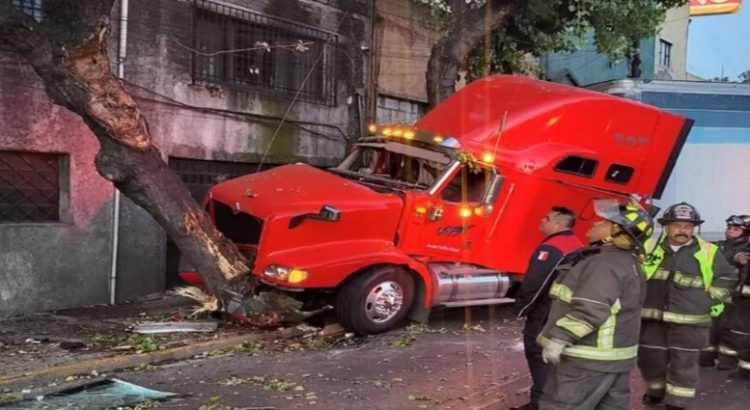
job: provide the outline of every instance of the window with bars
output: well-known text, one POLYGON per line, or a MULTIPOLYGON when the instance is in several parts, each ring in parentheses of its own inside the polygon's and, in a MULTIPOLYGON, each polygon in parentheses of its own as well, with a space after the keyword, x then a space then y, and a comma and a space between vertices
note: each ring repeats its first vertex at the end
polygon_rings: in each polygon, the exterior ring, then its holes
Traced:
POLYGON ((299 100, 334 105, 334 61, 337 36, 323 31, 240 9, 204 0, 194 0, 194 44, 193 77, 195 82, 202 82, 272 91, 279 90, 292 97, 299 91, 299 100))
POLYGON ((41 22, 43 17, 42 8, 42 4, 43 0, 13 0, 12 3, 13 5, 24 13, 34 18, 37 22, 41 22))
MULTIPOLYGON (((258 163, 249 163, 222 161, 203 160, 169 157, 169 166, 176 170, 196 201, 201 201, 210 187, 219 182, 240 176, 257 172, 258 168, 258 163)), ((260 170, 265 170, 276 166, 271 164, 263 164, 260 170)))
POLYGON ((66 155, 40 153, 5 151, 0 151, 0 222, 61 222, 61 210, 66 209, 65 202, 66 194, 62 191, 65 186, 61 178, 67 174, 67 159, 66 155))

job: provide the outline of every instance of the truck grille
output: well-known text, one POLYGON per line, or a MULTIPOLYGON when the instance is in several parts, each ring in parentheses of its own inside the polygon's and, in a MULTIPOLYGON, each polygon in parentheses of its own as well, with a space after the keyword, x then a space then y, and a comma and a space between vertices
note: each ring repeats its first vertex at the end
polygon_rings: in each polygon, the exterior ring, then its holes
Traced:
POLYGON ((239 245, 258 245, 262 229, 262 221, 254 216, 241 212, 235 213, 230 206, 217 201, 213 201, 215 218, 215 223, 220 232, 226 237, 239 245))

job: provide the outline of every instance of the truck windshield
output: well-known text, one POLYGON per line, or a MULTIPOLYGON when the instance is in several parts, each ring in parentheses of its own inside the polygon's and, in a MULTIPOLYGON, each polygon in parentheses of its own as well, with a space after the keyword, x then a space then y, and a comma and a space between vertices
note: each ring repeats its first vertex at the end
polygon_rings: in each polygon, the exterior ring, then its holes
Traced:
POLYGON ((387 185, 394 185, 421 190, 425 190, 429 188, 435 183, 451 162, 449 156, 443 153, 409 145, 392 142, 384 143, 361 143, 355 145, 355 150, 337 167, 331 170, 343 175, 387 185))

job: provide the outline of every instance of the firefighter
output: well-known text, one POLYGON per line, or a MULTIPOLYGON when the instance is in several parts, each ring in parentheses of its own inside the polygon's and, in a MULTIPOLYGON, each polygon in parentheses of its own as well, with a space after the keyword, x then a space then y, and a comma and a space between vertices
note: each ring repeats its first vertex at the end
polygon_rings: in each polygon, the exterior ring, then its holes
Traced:
POLYGON ((732 289, 737 281, 737 275, 714 244, 708 243, 694 233, 696 227, 703 223, 697 210, 689 203, 681 202, 667 208, 658 222, 664 227, 662 234, 656 241, 652 240, 646 245, 647 255, 643 267, 648 280, 646 301, 642 310, 642 325, 638 361, 639 367, 646 383, 647 391, 643 398, 644 405, 663 403, 667 409, 683 409, 695 396, 699 373, 699 352, 707 346, 712 317, 721 313, 724 303, 730 301, 732 289))
POLYGON ((530 393, 530 402, 522 406, 513 408, 511 410, 537 410, 549 367, 542 359, 542 348, 535 342, 542 329, 551 305, 551 300, 548 295, 549 288, 557 275, 557 265, 561 263, 565 257, 582 246, 581 241, 574 235, 572 230, 575 224, 575 214, 569 209, 562 207, 553 207, 540 222, 539 230, 544 234, 545 238, 532 254, 524 279, 516 296, 516 302, 515 306, 518 317, 526 317, 523 333, 525 355, 533 383, 530 393))
POLYGON ((537 342, 543 347, 542 358, 552 365, 539 407, 544 410, 605 408, 610 409, 629 409, 629 374, 636 362, 640 324, 640 311, 645 293, 645 277, 641 269, 639 255, 642 243, 653 231, 653 222, 646 211, 634 204, 623 205, 611 200, 596 200, 594 210, 603 220, 596 222, 586 234, 591 246, 581 250, 577 261, 570 267, 559 267, 560 272, 549 293, 553 300, 548 319, 537 342))
MULTIPOLYGON (((742 250, 734 255, 733 260, 740 269, 740 280, 732 314, 730 315, 728 325, 729 331, 723 334, 722 343, 725 339, 731 348, 737 352, 737 357, 739 360, 739 376, 746 379, 750 379, 750 271, 748 270, 750 265, 750 245, 746 243, 746 247, 742 250)), ((746 230, 750 232, 750 216, 744 215, 743 219, 745 223, 746 230)))
MULTIPOLYGON (((737 352, 731 345, 731 335, 729 335, 728 323, 734 309, 734 303, 727 303, 723 312, 720 316, 713 319, 710 334, 710 345, 701 352, 700 365, 706 367, 712 367, 718 357, 717 369, 722 370, 727 370, 735 368, 737 364, 737 352)), ((746 222, 747 215, 731 215, 726 221, 725 239, 716 243, 725 259, 739 271, 742 266, 736 258, 739 253, 748 249, 748 235, 750 235, 750 224, 746 222)))

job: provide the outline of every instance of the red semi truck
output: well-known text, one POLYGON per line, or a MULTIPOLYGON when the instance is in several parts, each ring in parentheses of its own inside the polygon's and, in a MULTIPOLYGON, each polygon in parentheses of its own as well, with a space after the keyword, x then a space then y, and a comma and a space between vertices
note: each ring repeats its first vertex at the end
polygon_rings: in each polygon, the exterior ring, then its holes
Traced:
MULTIPOLYGON (((424 320, 432 307, 495 304, 509 301, 509 291, 522 279, 531 253, 542 238, 536 223, 554 206, 566 206, 578 214, 576 232, 580 237, 593 223, 593 199, 636 197, 644 203, 660 196, 691 127, 692 121, 640 103, 572 87, 517 76, 495 76, 478 80, 455 93, 411 127, 392 125, 369 126, 370 136, 361 139, 339 166, 324 171, 305 164, 292 164, 222 182, 210 188, 204 204, 220 231, 238 245, 252 260, 252 273, 266 284, 291 293, 310 303, 332 303, 342 325, 362 335, 388 330, 407 316, 424 320)), ((199 274, 183 271, 182 278, 198 284, 199 274)))

